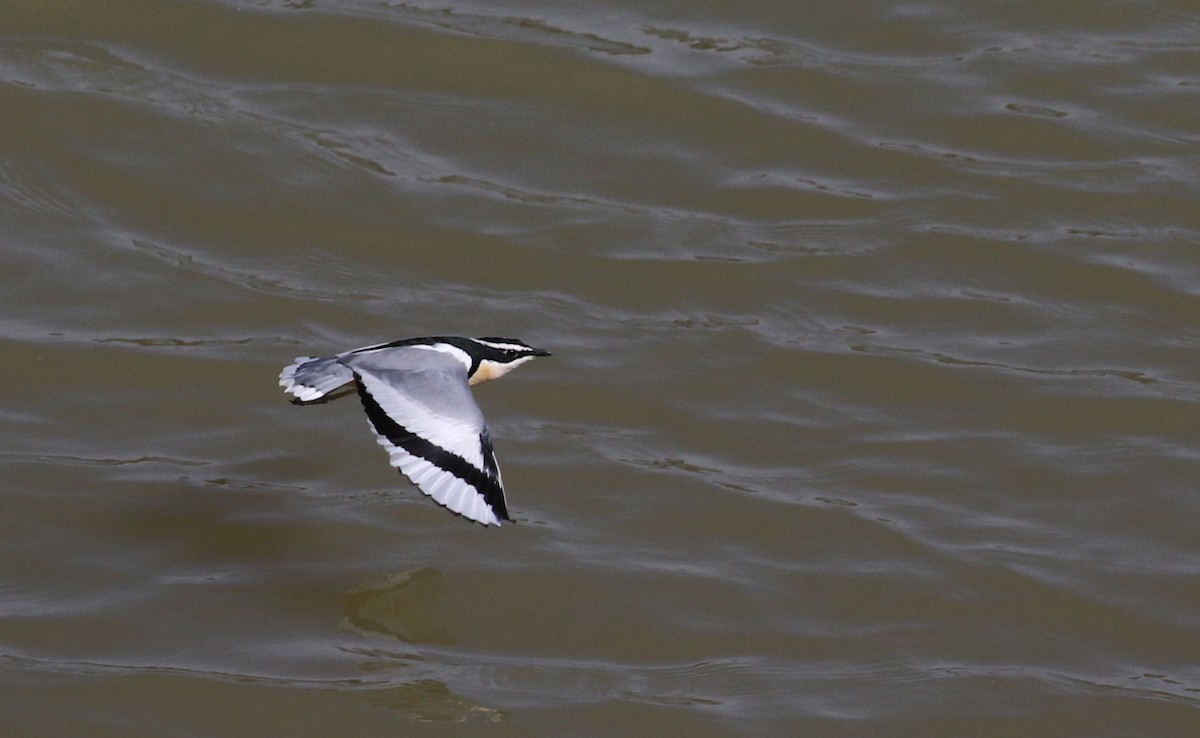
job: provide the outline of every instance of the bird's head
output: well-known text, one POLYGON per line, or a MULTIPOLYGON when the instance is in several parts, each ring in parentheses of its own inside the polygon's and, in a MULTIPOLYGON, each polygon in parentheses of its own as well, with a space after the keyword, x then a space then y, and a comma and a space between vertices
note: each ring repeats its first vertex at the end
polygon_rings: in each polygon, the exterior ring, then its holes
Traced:
POLYGON ((493 337, 482 337, 471 340, 472 348, 473 370, 468 376, 469 383, 473 385, 498 378, 520 365, 536 357, 551 356, 550 352, 535 348, 517 339, 493 337))

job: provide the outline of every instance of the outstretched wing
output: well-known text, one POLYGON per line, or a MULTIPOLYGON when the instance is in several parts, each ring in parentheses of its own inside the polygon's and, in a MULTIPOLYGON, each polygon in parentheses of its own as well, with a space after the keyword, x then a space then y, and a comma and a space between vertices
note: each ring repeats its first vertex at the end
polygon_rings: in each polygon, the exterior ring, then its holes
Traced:
POLYGON ((342 357, 345 366, 352 370, 360 400, 380 444, 388 451, 390 462, 416 484, 421 491, 454 512, 485 525, 500 525, 500 520, 509 520, 501 480, 486 423, 469 390, 465 368, 457 359, 446 354, 415 347, 411 349, 360 353, 342 357))

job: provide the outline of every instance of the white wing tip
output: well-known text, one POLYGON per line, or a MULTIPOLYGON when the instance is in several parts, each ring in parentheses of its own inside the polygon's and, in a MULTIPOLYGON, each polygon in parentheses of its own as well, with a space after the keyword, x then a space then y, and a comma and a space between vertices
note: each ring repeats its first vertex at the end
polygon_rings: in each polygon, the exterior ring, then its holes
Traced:
POLYGON ((425 495, 443 507, 468 520, 487 526, 501 527, 501 522, 495 511, 486 501, 480 492, 464 481, 435 466, 425 459, 414 456, 393 444, 385 437, 377 433, 377 442, 388 451, 390 464, 402 473, 425 495))
POLYGON ((295 359, 293 363, 281 370, 279 377, 279 385, 285 388, 286 391, 293 392, 293 388, 296 387, 294 379, 295 374, 299 367, 305 363, 312 360, 315 357, 300 356, 295 359))

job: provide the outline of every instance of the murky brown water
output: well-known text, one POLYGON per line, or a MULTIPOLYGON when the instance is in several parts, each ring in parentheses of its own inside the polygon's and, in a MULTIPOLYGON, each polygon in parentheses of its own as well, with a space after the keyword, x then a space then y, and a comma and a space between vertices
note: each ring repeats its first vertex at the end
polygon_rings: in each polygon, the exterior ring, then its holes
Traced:
POLYGON ((8 0, 0 22, 0 255, 0 361, 8 389, 0 409, 0 715, 7 734, 25 736, 356 735, 471 735, 1188 736, 1200 734, 1200 425, 1200 128, 1200 12, 1188 2, 1028 3, 465 2, 8 0), (277 371, 295 356, 426 334, 515 335, 555 353, 476 393, 491 425, 517 525, 485 531, 433 505, 389 469, 354 400, 298 409, 276 387, 277 371))

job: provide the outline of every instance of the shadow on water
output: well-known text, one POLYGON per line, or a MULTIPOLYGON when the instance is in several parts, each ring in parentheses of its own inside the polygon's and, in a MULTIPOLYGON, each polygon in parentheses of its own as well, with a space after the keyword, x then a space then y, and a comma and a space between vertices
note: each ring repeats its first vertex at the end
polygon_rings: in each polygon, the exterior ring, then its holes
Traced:
POLYGON ((435 568, 425 567, 391 574, 379 581, 369 583, 348 592, 345 599, 345 617, 343 622, 346 628, 365 635, 395 638, 407 643, 449 645, 456 640, 443 628, 436 611, 444 588, 444 575, 435 568))

